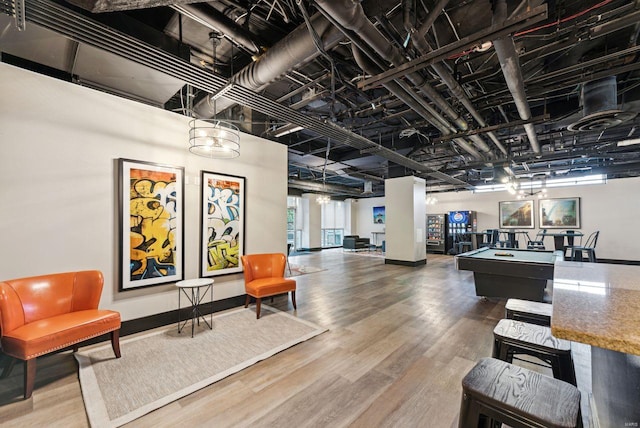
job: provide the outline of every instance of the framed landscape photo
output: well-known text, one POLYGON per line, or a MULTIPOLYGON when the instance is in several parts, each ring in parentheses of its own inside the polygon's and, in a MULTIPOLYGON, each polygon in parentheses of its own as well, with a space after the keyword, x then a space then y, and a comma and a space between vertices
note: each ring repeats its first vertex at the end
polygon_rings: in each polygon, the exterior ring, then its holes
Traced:
POLYGON ((120 291, 178 281, 183 279, 184 251, 183 237, 184 225, 184 168, 126 159, 118 159, 119 246, 120 291))
POLYGON ((533 200, 520 200, 516 201, 509 201, 499 202, 499 222, 500 228, 508 229, 525 228, 534 228, 534 204, 533 200))
POLYGON ((201 216, 200 273, 201 277, 207 277, 242 272, 242 267, 240 258, 244 253, 245 195, 245 177, 219 174, 202 170, 201 216))
POLYGON ((539 205, 539 220, 541 228, 580 228, 580 197, 574 197, 571 198, 541 199, 539 205))

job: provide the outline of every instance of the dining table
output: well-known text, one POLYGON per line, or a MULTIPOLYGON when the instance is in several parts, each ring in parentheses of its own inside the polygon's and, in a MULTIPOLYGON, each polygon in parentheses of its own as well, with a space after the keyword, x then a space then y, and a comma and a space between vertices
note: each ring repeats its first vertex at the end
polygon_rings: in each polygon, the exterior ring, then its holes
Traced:
POLYGON ((502 242, 505 242, 508 248, 519 248, 519 239, 518 235, 525 236, 529 233, 526 231, 511 229, 500 229, 500 233, 504 239, 499 240, 502 242))
POLYGON ((554 241, 554 250, 565 250, 565 237, 566 239, 566 246, 570 247, 574 245, 574 241, 576 237, 582 237, 585 235, 581 232, 576 230, 574 231, 546 231, 541 234, 543 238, 548 236, 553 237, 554 241))

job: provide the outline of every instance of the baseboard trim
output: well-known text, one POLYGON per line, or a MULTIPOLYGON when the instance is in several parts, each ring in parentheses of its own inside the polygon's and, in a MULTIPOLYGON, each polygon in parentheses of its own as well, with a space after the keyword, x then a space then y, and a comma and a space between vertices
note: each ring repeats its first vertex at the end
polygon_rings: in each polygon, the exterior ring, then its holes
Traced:
MULTIPOLYGON (((177 324, 178 320, 178 309, 148 316, 121 322, 120 337, 137 333, 172 324, 177 324)), ((246 295, 242 295, 229 298, 201 304, 200 309, 203 314, 215 313, 244 305, 246 295)), ((109 334, 107 334, 82 342, 82 346, 98 343, 110 340, 109 334)), ((191 307, 180 308, 180 319, 184 320, 191 317, 191 307)))
MULTIPOLYGON (((178 322, 178 309, 122 322, 120 333, 121 337, 160 327, 178 322)), ((245 301, 245 295, 243 295, 201 304, 199 308, 202 314, 208 314, 222 311, 243 305, 245 301)), ((180 319, 184 320, 191 317, 191 307, 184 307, 180 309, 180 319)))
POLYGON ((425 259, 412 262, 410 261, 399 260, 389 259, 385 258, 385 264, 389 264, 406 266, 415 267, 425 265, 427 264, 427 260, 425 259))
POLYGON ((597 263, 615 264, 628 265, 633 265, 637 266, 640 265, 640 261, 634 260, 627 260, 611 259, 607 259, 597 258, 597 263))

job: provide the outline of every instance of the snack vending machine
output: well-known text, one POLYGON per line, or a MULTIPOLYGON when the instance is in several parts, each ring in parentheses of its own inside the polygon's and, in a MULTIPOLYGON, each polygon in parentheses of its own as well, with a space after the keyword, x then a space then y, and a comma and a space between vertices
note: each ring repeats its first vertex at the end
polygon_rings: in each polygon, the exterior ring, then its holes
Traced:
POLYGON ((452 211, 448 213, 448 236, 446 242, 446 253, 449 253, 457 251, 456 244, 459 242, 471 241, 470 232, 477 232, 477 220, 475 211, 452 211))
POLYGON ((445 248, 448 234, 447 221, 448 216, 444 214, 427 214, 427 230, 426 249, 427 253, 436 253, 445 254, 446 249, 445 248))

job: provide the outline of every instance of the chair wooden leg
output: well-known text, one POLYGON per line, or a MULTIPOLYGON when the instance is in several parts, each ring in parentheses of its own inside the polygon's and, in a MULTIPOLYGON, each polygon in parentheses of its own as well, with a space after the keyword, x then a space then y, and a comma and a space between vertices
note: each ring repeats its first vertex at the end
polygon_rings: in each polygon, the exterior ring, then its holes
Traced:
POLYGON ((261 298, 256 298, 256 318, 258 319, 260 318, 261 304, 261 298))
POLYGON ((250 300, 250 295, 247 294, 246 297, 245 302, 245 306, 243 307, 247 308, 249 306, 250 300))
POLYGON ((24 399, 27 399, 31 397, 33 390, 36 371, 36 358, 31 359, 24 361, 24 399))
POLYGON ((77 353, 79 349, 79 345, 78 344, 74 344, 72 347, 72 351, 75 353, 76 351, 77 353))
POLYGON ((297 309, 296 301, 295 290, 291 291, 291 296, 292 302, 294 309, 297 309))
POLYGON ((121 357, 120 347, 119 344, 119 329, 111 332, 111 342, 112 348, 117 359, 121 357))
POLYGON ((3 368, 1 376, 0 374, 0 379, 3 379, 8 377, 12 371, 15 364, 17 360, 14 358, 8 355, 2 355, 2 359, 3 359, 7 360, 3 363, 3 368))

